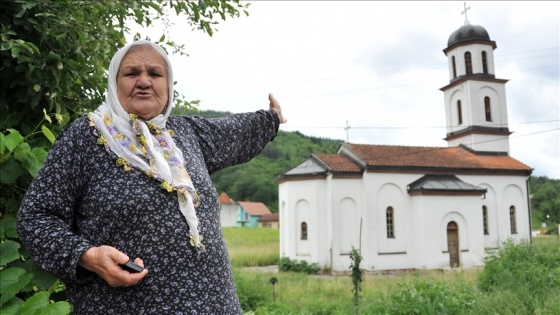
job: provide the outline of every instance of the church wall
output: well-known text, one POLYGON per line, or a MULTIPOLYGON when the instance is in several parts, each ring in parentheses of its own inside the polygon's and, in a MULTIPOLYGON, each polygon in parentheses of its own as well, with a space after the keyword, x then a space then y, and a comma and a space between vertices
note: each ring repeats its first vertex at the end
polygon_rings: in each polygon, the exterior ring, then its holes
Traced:
MULTIPOLYGON (((472 120, 471 113, 468 108, 468 105, 464 90, 461 88, 457 88, 459 89, 446 91, 445 96, 445 103, 448 107, 445 112, 446 116, 446 121, 449 122, 446 127, 447 133, 452 133, 464 129, 469 125, 472 120), (458 119, 458 109, 457 104, 459 100, 461 101, 462 113, 462 122, 463 123, 459 124, 458 119)), ((463 85, 458 86, 463 88, 463 85)))
POLYGON ((293 181, 286 182, 279 185, 279 201, 282 206, 280 217, 280 230, 281 246, 280 251, 281 257, 288 257, 291 259, 304 260, 310 262, 318 262, 318 249, 320 246, 325 247, 321 243, 326 241, 325 230, 326 223, 325 190, 326 183, 324 179, 319 179, 315 180, 293 181), (307 239, 302 239, 302 230, 301 228, 304 221, 307 225, 307 239))
POLYGON ((393 269, 406 269, 411 268, 411 261, 415 260, 411 253, 414 237, 409 232, 415 228, 412 220, 411 201, 406 189, 407 185, 421 177, 423 174, 401 174, 368 173, 364 174, 364 186, 367 216, 367 248, 368 259, 364 259, 364 266, 378 270, 393 269), (387 230, 386 212, 388 207, 392 207, 394 212, 394 237, 388 237, 387 230))
POLYGON ((484 257, 484 245, 482 227, 482 219, 479 214, 480 204, 480 197, 476 196, 413 196, 416 207, 413 211, 418 211, 423 217, 423 225, 418 235, 423 239, 423 244, 418 244, 418 250, 415 268, 422 269, 446 268, 450 267, 450 255, 448 247, 447 227, 450 222, 454 222, 458 225, 459 239, 459 258, 461 266, 474 266, 481 265, 484 257))
POLYGON ((530 238, 530 227, 528 201, 528 195, 526 183, 528 177, 524 176, 457 176, 462 180, 488 189, 490 191, 486 195, 486 199, 482 199, 482 204, 492 205, 492 208, 489 207, 489 220, 490 236, 485 238, 485 246, 488 248, 494 248, 498 247, 500 243, 510 238, 517 240, 530 238), (515 207, 516 216, 515 217, 517 234, 511 234, 511 227, 510 223, 509 210, 512 205, 515 207))
MULTIPOLYGON (((366 213, 364 210, 364 202, 362 184, 362 178, 358 179, 332 179, 332 197, 331 201, 332 207, 332 219, 331 226, 332 234, 331 238, 325 238, 327 247, 321 248, 321 262, 330 262, 332 257, 334 269, 343 270, 347 270, 351 262, 349 256, 352 246, 357 249, 366 247, 366 213)), ((363 249, 362 256, 365 256, 363 249)))
MULTIPOLYGON (((482 197, 481 204, 487 208, 488 235, 484 235, 484 242, 485 248, 490 249, 495 249, 499 247, 499 220, 497 201, 496 193, 494 187, 487 183, 487 180, 484 181, 486 182, 472 183, 480 187, 487 189, 487 193, 482 197)), ((482 217, 482 206, 480 211, 482 217)))
POLYGON ((466 145, 474 150, 478 151, 493 152, 509 152, 509 142, 508 138, 501 135, 474 134, 473 134, 468 135, 448 141, 449 147, 454 147, 458 146, 462 144, 466 145))
POLYGON ((529 222, 529 215, 527 203, 523 191, 526 186, 521 186, 515 183, 513 183, 506 186, 503 192, 501 211, 502 216, 509 218, 510 214, 510 207, 515 207, 515 227, 516 233, 512 234, 510 221, 507 221, 509 230, 503 231, 503 239, 510 238, 518 241, 524 239, 529 239, 531 234, 531 230, 529 222))

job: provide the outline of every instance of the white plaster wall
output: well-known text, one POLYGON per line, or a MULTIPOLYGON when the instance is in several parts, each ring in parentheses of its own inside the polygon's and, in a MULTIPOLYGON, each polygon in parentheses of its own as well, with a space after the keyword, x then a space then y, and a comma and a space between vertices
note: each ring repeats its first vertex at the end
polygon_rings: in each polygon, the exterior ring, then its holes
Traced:
POLYGON ((364 246, 366 222, 362 189, 362 178, 358 179, 332 179, 332 200, 331 198, 332 212, 331 233, 325 233, 325 237, 329 240, 326 247, 321 250, 324 255, 320 261, 330 263, 332 258, 333 268, 340 270, 348 269, 350 263, 349 256, 352 246, 357 249, 364 246), (362 242, 360 244, 360 234, 362 242))
MULTIPOLYGON (((529 211, 527 198, 528 194, 526 181, 529 178, 525 176, 496 176, 489 177, 478 175, 471 175, 469 176, 463 175, 458 177, 462 180, 469 183, 484 187, 491 187, 491 195, 487 194, 488 204, 495 204, 495 210, 491 211, 493 217, 489 218, 496 223, 490 225, 492 234, 490 239, 490 243, 486 243, 488 247, 495 248, 500 243, 510 238, 517 239, 530 239, 530 232, 529 211), (509 209, 511 205, 515 205, 516 211, 517 235, 512 235, 509 220, 509 209)), ((483 204, 486 200, 482 200, 483 204)))
POLYGON ((474 150, 478 151, 493 152, 509 152, 509 140, 507 136, 501 136, 481 134, 472 134, 464 136, 448 141, 448 147, 456 147, 463 144, 469 147, 474 150))
POLYGON ((429 269, 438 268, 446 268, 450 267, 450 255, 448 251, 447 228, 448 224, 453 221, 458 225, 459 232, 460 264, 463 266, 474 266, 481 265, 484 257, 484 248, 482 224, 481 205, 479 196, 415 196, 412 198, 418 198, 423 199, 423 208, 413 210, 421 212, 424 217, 423 233, 424 245, 420 245, 424 252, 418 256, 418 264, 415 268, 425 268, 429 269))
POLYGON ((237 217, 239 214, 239 206, 235 204, 232 205, 228 204, 221 204, 220 217, 221 226, 224 227, 235 227, 237 224, 237 217))
MULTIPOLYGON (((488 189, 486 193, 482 198, 481 204, 487 208, 488 235, 484 235, 484 242, 485 248, 491 249, 495 249, 499 247, 499 221, 498 210, 496 197, 496 193, 494 187, 489 184, 487 178, 478 178, 475 180, 482 180, 482 182, 476 183, 471 183, 483 188, 488 189)), ((482 206, 480 210, 482 216, 482 206)))
POLYGON ((367 249, 367 256, 364 255, 364 265, 369 270, 406 269, 411 268, 411 263, 415 258, 410 251, 414 236, 409 232, 415 228, 412 222, 411 199, 407 192, 407 185, 423 176, 422 174, 365 173, 364 178, 364 185, 366 209, 367 213, 365 222, 367 223, 365 243, 363 247, 367 249), (388 206, 392 206, 395 214, 395 239, 387 239, 386 222, 386 210, 388 206))
POLYGON ((289 257, 290 259, 303 260, 310 262, 318 262, 317 254, 319 246, 325 246, 320 243, 326 241, 321 238, 320 232, 324 229, 325 220, 318 218, 322 212, 324 217, 325 201, 325 181, 321 179, 314 179, 312 180, 290 181, 279 184, 279 203, 285 205, 281 215, 280 236, 282 240, 280 250, 282 257, 289 257), (301 222, 307 222, 307 240, 301 240, 301 222))

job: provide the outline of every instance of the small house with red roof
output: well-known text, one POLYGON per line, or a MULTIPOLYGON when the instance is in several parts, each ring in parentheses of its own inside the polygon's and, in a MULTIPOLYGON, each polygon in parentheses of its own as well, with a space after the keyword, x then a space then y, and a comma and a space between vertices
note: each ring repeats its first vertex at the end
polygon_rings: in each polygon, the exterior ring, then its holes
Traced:
POLYGON ((266 206, 264 203, 260 202, 240 201, 239 204, 241 208, 237 222, 237 226, 242 227, 259 227, 259 219, 264 216, 272 214, 270 210, 266 206))
POLYGON ((528 181, 533 169, 509 155, 509 134, 505 86, 507 80, 495 78, 493 51, 497 46, 482 26, 466 24, 451 34, 444 52, 448 59, 450 83, 443 87, 448 147, 398 146, 343 143, 334 154, 312 154, 307 160, 277 178, 279 188, 280 226, 280 256, 301 260, 337 271, 349 270, 351 248, 361 249, 362 268, 369 270, 422 269, 482 266, 487 250, 497 248, 505 240, 531 240, 531 230, 528 181))

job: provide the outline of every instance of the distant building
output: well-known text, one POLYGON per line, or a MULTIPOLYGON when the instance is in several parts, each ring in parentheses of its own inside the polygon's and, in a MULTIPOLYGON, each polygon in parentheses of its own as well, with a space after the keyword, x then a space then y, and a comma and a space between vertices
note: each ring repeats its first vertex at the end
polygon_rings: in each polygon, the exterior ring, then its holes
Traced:
POLYGON ((237 220, 241 210, 240 206, 234 201, 224 192, 219 196, 220 208, 220 221, 222 227, 237 227, 237 220))
POLYGON ((239 204, 241 206, 241 210, 237 222, 237 226, 242 227, 258 227, 259 225, 258 221, 263 215, 267 215, 271 214, 271 212, 264 203, 258 202, 240 201, 239 204))
POLYGON ((507 80, 495 78, 493 50, 497 47, 484 28, 467 23, 451 34, 444 52, 448 59, 450 83, 443 87, 448 147, 389 146, 343 143, 335 154, 312 154, 309 159, 279 177, 280 233, 280 255, 338 270, 348 270, 352 247, 362 249, 362 267, 370 270, 413 269, 436 269, 460 266, 483 266, 486 250, 496 248, 506 239, 521 240, 531 238, 531 231, 528 184, 533 169, 509 155, 509 132, 505 86, 507 80))
POLYGON ((259 227, 266 228, 279 229, 279 214, 277 213, 269 213, 271 214, 266 214, 260 217, 258 220, 259 227))

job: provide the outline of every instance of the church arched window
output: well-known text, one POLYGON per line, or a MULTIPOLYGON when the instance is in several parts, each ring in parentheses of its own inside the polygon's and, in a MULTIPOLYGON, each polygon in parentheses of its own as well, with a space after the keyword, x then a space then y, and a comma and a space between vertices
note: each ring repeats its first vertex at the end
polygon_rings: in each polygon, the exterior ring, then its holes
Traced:
POLYGON ((465 61, 466 73, 467 75, 472 74, 472 59, 471 54, 470 52, 466 52, 464 55, 465 61))
POLYGON ((457 77, 456 62, 455 56, 452 56, 452 66, 453 74, 453 78, 456 78, 457 77))
POLYGON ((394 225, 394 211, 392 207, 388 207, 386 211, 386 218, 387 238, 395 238, 394 225))
POLYGON ((481 55, 482 59, 483 72, 484 74, 488 74, 487 56, 487 55, 485 51, 482 51, 481 55))
POLYGON ((488 222, 488 214, 487 207, 485 206, 482 207, 483 223, 483 227, 484 235, 489 235, 488 222))
POLYGON ((492 121, 491 112, 491 104, 490 99, 489 97, 485 97, 484 99, 485 117, 486 121, 492 121))
POLYGON ((457 113, 458 121, 458 125, 461 125, 463 121, 462 116, 462 105, 460 100, 458 100, 457 103, 457 113))
POLYGON ((517 234, 516 223, 516 214, 515 207, 512 205, 509 210, 510 218, 511 234, 517 234))
POLYGON ((300 232, 301 236, 301 240, 307 240, 308 236, 307 234, 308 231, 307 224, 306 222, 302 222, 301 225, 301 230, 300 232))

